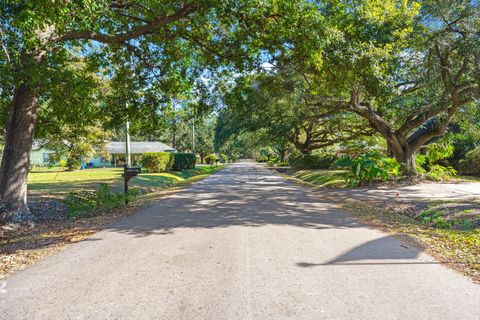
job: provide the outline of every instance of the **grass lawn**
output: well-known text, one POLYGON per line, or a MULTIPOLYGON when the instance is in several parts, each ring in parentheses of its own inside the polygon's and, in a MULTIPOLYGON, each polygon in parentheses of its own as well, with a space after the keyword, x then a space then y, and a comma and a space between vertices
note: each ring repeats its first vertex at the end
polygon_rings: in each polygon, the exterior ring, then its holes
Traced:
MULTIPOLYGON (((119 192, 123 190, 123 168, 100 168, 71 171, 63 171, 57 168, 50 169, 37 169, 30 171, 28 179, 28 188, 30 193, 34 195, 39 194, 54 194, 59 195, 68 193, 72 191, 81 191, 85 190, 89 191, 96 190, 101 183, 106 183, 110 185, 114 191, 119 192)), ((198 166, 194 169, 168 173, 142 173, 130 180, 130 186, 152 191, 175 185, 193 179, 199 179, 223 167, 221 166, 198 166)))
POLYGON ((453 178, 453 181, 468 182, 480 182, 480 176, 472 176, 458 175, 453 178))
POLYGON ((323 187, 344 187, 347 185, 345 179, 346 171, 342 170, 300 170, 293 173, 291 177, 295 178, 314 186, 323 187))
MULTIPOLYGON (((343 170, 315 169, 317 170, 304 170, 292 171, 288 172, 288 177, 292 177, 298 181, 306 184, 311 186, 324 188, 325 187, 332 187, 343 188, 348 187, 348 185, 345 178, 347 171, 343 170)), ((480 177, 474 176, 467 176, 459 175, 453 177, 448 181, 444 181, 444 183, 453 182, 480 182, 480 177)), ((429 182, 435 183, 435 181, 431 181, 429 182)), ((441 181, 437 183, 443 183, 441 181)))

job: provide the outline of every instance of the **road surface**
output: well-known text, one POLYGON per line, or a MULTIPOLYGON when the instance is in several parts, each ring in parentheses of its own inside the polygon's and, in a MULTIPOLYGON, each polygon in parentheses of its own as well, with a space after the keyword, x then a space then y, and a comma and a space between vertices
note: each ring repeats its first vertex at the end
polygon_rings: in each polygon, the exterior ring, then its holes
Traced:
POLYGON ((293 184, 253 163, 237 163, 197 184, 162 201, 27 269, 8 278, 0 290, 0 319, 288 319, 480 319, 480 287, 461 275, 439 264, 430 257, 376 230, 359 223, 333 204, 322 199, 321 194, 293 184))

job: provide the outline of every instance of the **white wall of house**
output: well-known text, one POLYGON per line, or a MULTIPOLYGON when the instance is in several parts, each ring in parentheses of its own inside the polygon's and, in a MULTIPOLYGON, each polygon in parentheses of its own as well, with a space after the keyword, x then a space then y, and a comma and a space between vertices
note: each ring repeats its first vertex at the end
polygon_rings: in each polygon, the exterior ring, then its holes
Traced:
POLYGON ((49 166, 49 159, 50 155, 54 153, 54 151, 47 149, 43 148, 39 148, 41 149, 32 150, 30 157, 30 166, 40 167, 44 167, 49 166))

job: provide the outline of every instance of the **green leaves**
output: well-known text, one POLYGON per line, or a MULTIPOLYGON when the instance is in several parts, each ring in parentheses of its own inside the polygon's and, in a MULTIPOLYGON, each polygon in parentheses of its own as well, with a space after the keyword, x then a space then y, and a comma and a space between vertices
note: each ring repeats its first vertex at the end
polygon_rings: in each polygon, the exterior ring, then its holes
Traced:
POLYGON ((385 181, 390 177, 394 177, 400 175, 400 164, 393 158, 384 157, 384 156, 377 152, 368 152, 368 153, 353 157, 346 156, 341 158, 334 163, 336 167, 348 169, 350 171, 347 176, 347 181, 350 186, 354 187, 366 183, 370 184, 377 180, 385 181))
POLYGON ((457 170, 452 167, 448 165, 446 166, 438 163, 442 160, 449 158, 453 155, 454 151, 454 145, 445 140, 433 143, 430 143, 425 149, 424 154, 420 154, 416 156, 417 169, 419 173, 425 174, 426 177, 432 180, 437 181, 449 180, 453 176, 457 174, 457 170))

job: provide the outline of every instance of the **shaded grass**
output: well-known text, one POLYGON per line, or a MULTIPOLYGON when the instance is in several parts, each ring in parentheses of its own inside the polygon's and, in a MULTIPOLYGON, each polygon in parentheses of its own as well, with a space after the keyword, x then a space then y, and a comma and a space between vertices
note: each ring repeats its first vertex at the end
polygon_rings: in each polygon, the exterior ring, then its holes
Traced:
POLYGON ((293 178, 298 179, 311 185, 321 187, 346 187, 347 185, 345 178, 347 171, 341 170, 301 170, 292 173, 291 175, 293 178))
POLYGON ((452 179, 452 181, 458 181, 463 182, 461 181, 468 182, 480 182, 480 176, 473 176, 457 175, 459 176, 454 176, 452 179))
POLYGON ((354 201, 348 201, 342 206, 354 216, 369 224, 373 225, 387 232, 402 236, 402 238, 413 239, 415 243, 420 244, 422 249, 434 256, 440 261, 460 271, 469 276, 477 282, 480 282, 480 229, 467 230, 445 229, 438 229, 427 225, 413 218, 400 213, 395 212, 376 202, 354 201))

